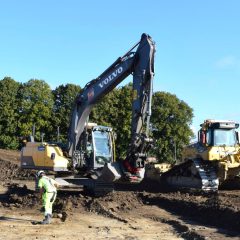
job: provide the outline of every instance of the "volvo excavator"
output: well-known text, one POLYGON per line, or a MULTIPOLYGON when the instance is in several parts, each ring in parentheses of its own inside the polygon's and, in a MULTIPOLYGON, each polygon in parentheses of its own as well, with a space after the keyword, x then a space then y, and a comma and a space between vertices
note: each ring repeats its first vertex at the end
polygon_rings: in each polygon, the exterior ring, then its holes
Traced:
POLYGON ((72 113, 68 135, 68 140, 67 149, 63 150, 57 144, 28 142, 22 150, 21 161, 21 167, 25 169, 41 169, 52 170, 56 173, 70 172, 75 174, 60 180, 70 183, 88 185, 99 183, 111 183, 118 180, 124 180, 130 182, 140 182, 144 176, 144 164, 147 157, 147 153, 152 141, 149 137, 149 128, 151 112, 151 107, 153 87, 154 67, 155 44, 151 37, 146 34, 142 34, 140 41, 131 48, 127 53, 120 57, 99 76, 88 83, 86 85, 76 98, 72 113), (132 92, 133 90, 132 108, 131 139, 125 160, 123 161, 115 161, 114 140, 114 135, 111 128, 107 127, 89 124, 88 120, 91 110, 101 99, 109 93, 120 83, 130 75, 131 73, 133 77, 132 92))
POLYGON ((161 181, 175 188, 188 188, 201 189, 205 191, 217 191, 220 186, 227 182, 235 181, 238 177, 240 172, 240 156, 239 135, 236 130, 240 125, 234 121, 226 120, 219 120, 207 119, 200 125, 201 127, 198 134, 198 142, 185 147, 182 153, 182 159, 177 164, 161 175, 161 181))

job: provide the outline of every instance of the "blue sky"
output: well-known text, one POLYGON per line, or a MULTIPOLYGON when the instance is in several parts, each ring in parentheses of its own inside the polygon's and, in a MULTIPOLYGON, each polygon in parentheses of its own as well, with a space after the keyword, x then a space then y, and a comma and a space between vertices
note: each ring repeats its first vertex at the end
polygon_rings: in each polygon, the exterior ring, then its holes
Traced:
MULTIPOLYGON (((0 35, 0 79, 9 76, 19 82, 25 82, 33 78, 45 80, 53 89, 61 84, 74 83, 83 87, 87 82, 96 77, 139 40, 143 32, 148 33, 155 40, 157 47, 155 70, 154 91, 165 91, 174 94, 194 109, 193 129, 198 129, 201 122, 208 118, 236 120, 240 122, 240 114, 238 97, 240 88, 240 13, 239 15, 240 1, 234 0, 203 0, 199 1, 185 0, 171 0, 167 1, 155 0, 125 0, 119 1, 101 0, 90 0, 86 1, 76 0, 43 0, 39 1, 27 0, 12 0, 6 1, 0 0, 0 35)), ((132 80, 127 78, 126 82, 132 80)))

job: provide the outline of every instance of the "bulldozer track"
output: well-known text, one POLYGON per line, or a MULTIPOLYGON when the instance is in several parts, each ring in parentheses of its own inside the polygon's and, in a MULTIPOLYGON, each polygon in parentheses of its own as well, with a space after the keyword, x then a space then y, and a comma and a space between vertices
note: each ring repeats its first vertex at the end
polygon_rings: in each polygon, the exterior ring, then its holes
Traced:
POLYGON ((181 164, 175 166, 170 170, 162 175, 161 178, 162 181, 175 188, 194 188, 201 189, 205 191, 217 191, 218 189, 219 183, 214 166, 210 163, 197 158, 195 159, 189 160, 181 164))

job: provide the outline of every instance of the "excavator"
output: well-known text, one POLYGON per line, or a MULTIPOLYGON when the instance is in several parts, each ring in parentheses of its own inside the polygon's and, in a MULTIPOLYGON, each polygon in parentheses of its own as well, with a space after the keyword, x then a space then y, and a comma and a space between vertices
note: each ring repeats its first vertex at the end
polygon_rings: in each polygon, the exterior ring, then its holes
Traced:
POLYGON ((221 120, 207 119, 200 125, 201 127, 198 133, 198 141, 184 148, 182 154, 182 159, 175 165, 161 175, 161 181, 175 188, 186 188, 201 189, 205 191, 216 191, 226 182, 230 183, 235 181, 238 177, 240 172, 240 155, 239 134, 236 130, 240 125, 234 121, 228 120, 221 120))
POLYGON ((51 170, 60 175, 65 172, 73 174, 69 177, 61 178, 62 184, 67 183, 72 184, 81 184, 85 186, 90 186, 98 184, 102 185, 120 180, 131 182, 140 182, 144 176, 144 164, 146 160, 148 151, 152 144, 152 140, 149 136, 152 96, 153 89, 154 67, 155 44, 150 36, 144 33, 141 37, 140 41, 133 46, 127 53, 120 57, 99 76, 86 84, 85 86, 76 98, 72 112, 68 135, 68 141, 67 148, 63 149, 57 144, 31 141, 26 143, 22 150, 21 157, 21 167, 24 169, 34 169, 51 170), (91 110, 101 99, 109 93, 120 83, 130 75, 131 73, 133 77, 132 91, 133 93, 132 106, 131 139, 127 152, 126 157, 123 161, 116 161, 114 146, 114 133, 110 127, 102 126, 88 122, 91 110))

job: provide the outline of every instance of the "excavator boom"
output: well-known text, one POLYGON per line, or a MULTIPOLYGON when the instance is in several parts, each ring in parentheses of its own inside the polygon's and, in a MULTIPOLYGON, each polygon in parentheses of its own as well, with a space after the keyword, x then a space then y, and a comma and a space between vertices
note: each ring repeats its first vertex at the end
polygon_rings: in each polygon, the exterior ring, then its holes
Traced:
MULTIPOLYGON (((149 35, 142 33, 141 40, 130 49, 127 53, 120 57, 99 76, 95 79, 89 82, 83 89, 76 99, 72 115, 70 127, 68 135, 68 142, 69 156, 73 158, 76 156, 75 152, 78 151, 79 142, 84 131, 90 113, 95 104, 99 102, 102 98, 112 91, 115 87, 131 74, 133 75, 133 92, 132 113, 131 136, 131 140, 127 154, 126 160, 124 161, 127 172, 135 173, 137 168, 143 168, 147 150, 150 141, 148 135, 151 110, 152 87, 154 72, 154 64, 155 44, 149 35)), ((78 161, 75 158, 74 161, 78 161)))

